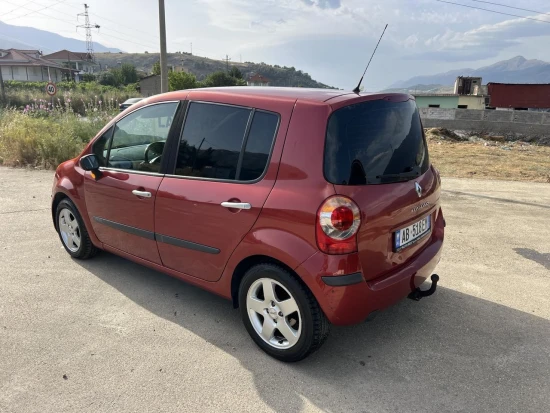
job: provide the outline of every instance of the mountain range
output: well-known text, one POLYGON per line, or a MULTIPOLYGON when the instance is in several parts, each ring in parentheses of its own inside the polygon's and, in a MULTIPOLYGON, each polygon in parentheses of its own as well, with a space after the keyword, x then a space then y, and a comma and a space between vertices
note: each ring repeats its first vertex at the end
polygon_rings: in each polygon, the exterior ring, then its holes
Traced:
MULTIPOLYGON (((65 49, 77 52, 86 52, 86 42, 81 40, 66 37, 47 31, 37 29, 30 27, 10 25, 0 21, 0 49, 7 49, 11 48, 20 49, 36 49, 41 50, 46 54, 65 49)), ((107 47, 94 41, 94 50, 97 52, 120 52, 120 49, 107 47)))
POLYGON ((443 86, 453 85, 457 76, 474 76, 483 78, 483 85, 490 82, 511 83, 550 83, 550 63, 534 59, 529 60, 522 56, 517 56, 508 60, 500 61, 491 65, 476 69, 468 68, 460 69, 432 75, 417 76, 407 80, 397 82, 390 86, 390 89, 407 89, 418 88, 422 85, 429 85, 431 89, 443 86))

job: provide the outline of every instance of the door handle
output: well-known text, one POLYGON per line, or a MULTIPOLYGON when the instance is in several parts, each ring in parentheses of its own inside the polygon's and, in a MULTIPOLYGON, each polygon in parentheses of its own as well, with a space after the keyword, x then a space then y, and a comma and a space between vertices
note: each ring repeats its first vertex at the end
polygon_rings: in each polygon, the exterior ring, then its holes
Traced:
POLYGON ((146 191, 133 190, 132 193, 133 194, 140 197, 147 198, 151 198, 151 193, 146 191))
POLYGON ((251 205, 249 203, 233 202, 222 202, 221 205, 222 207, 236 209, 242 209, 247 210, 251 209, 251 205))

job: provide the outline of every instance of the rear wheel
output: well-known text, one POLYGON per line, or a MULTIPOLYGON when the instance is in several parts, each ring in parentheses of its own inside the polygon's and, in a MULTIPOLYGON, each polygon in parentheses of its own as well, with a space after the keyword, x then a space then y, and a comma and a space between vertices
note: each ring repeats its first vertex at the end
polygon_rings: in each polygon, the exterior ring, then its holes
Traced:
POLYGON ((74 258, 81 259, 87 259, 96 255, 98 250, 93 244, 83 221, 73 202, 68 199, 63 199, 57 207, 56 216, 57 230, 63 245, 68 253, 74 258))
POLYGON ((315 351, 322 345, 328 336, 329 330, 329 324, 312 293, 286 270, 276 265, 270 264, 261 264, 252 268, 245 274, 239 289, 239 305, 243 322, 247 330, 257 345, 268 354, 282 361, 292 362, 302 360, 315 351))

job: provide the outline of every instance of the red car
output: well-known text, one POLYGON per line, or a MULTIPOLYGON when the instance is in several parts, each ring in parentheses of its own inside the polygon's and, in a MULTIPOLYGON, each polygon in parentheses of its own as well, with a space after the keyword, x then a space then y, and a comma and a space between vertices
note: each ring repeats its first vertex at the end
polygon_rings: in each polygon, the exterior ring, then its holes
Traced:
POLYGON ((240 310, 243 322, 255 343, 271 356, 286 361, 299 361, 320 347, 329 334, 329 324, 342 325, 360 323, 372 313, 385 308, 408 296, 417 300, 434 292, 438 278, 434 273, 430 290, 421 291, 419 287, 432 273, 441 255, 445 223, 440 205, 440 176, 431 163, 415 99, 407 94, 359 94, 323 89, 228 87, 172 92, 145 99, 127 109, 103 128, 78 157, 59 165, 54 176, 52 211, 54 225, 69 255, 81 259, 91 258, 100 250, 108 251, 193 284, 231 300, 240 310))

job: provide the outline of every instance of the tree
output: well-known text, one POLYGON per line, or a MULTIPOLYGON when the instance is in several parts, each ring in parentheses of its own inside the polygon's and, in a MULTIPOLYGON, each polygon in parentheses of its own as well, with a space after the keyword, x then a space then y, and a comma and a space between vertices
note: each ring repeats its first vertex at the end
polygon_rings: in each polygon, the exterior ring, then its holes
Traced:
POLYGON ((152 74, 156 75, 160 75, 161 74, 160 61, 158 61, 154 63, 152 69, 152 74))
POLYGON ((120 85, 120 82, 118 77, 115 71, 119 69, 111 69, 111 71, 102 73, 98 78, 99 83, 103 85, 110 86, 116 86, 120 85))
POLYGON ((125 85, 131 84, 132 83, 136 83, 138 80, 138 76, 137 71, 134 65, 127 63, 125 63, 121 65, 120 71, 122 79, 121 83, 125 85))
POLYGON ((237 67, 233 66, 229 72, 229 75, 234 78, 239 79, 243 79, 243 74, 237 67))
POLYGON ((198 87, 198 83, 195 76, 192 74, 184 72, 175 72, 173 71, 168 74, 169 90, 171 91, 188 89, 192 89, 198 87))
POLYGON ((84 73, 79 77, 81 77, 81 81, 86 82, 92 82, 96 81, 96 77, 94 74, 90 73, 84 73))
POLYGON ((218 71, 211 74, 204 80, 203 85, 206 87, 229 86, 239 86, 246 85, 246 82, 244 80, 235 78, 226 73, 222 71, 218 71))

